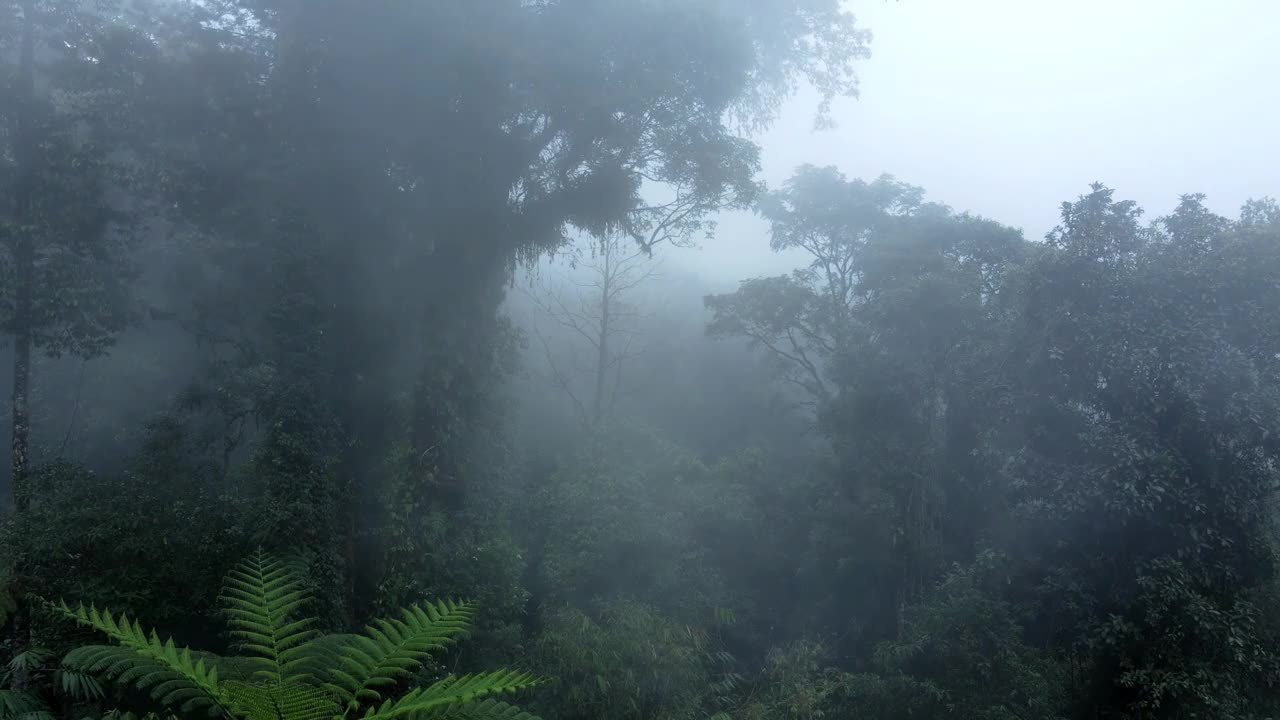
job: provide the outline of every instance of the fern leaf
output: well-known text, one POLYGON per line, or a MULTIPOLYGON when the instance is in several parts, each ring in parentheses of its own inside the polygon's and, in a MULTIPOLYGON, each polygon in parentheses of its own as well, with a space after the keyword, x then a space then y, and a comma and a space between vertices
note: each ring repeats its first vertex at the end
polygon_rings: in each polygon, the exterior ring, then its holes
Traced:
POLYGON ((287 680, 301 681, 306 679, 306 654, 302 648, 318 634, 310 627, 314 622, 313 618, 294 619, 294 614, 311 599, 300 571, 292 564, 279 559, 267 552, 260 550, 247 560, 241 563, 226 576, 221 597, 232 635, 238 642, 238 647, 252 658, 255 678, 281 685, 287 680))
POLYGON ((396 716, 404 720, 541 720, 536 716, 513 705, 491 698, 477 702, 437 706, 426 710, 410 712, 404 715, 396 716))
POLYGON ((54 671, 54 683, 61 693, 79 701, 89 701, 102 699, 106 696, 103 688, 92 675, 67 669, 62 669, 54 671))
POLYGON ((341 708, 323 689, 297 683, 271 684, 229 682, 226 686, 227 697, 233 704, 239 715, 247 720, 330 720, 340 714, 341 708))
POLYGON ((492 696, 514 693, 537 685, 542 681, 529 673, 513 670, 501 670, 492 672, 460 676, 449 676, 427 687, 413 690, 394 701, 387 701, 365 714, 365 720, 379 720, 433 718, 457 713, 480 720, 491 720, 490 716, 483 713, 493 713, 492 718, 526 717, 525 714, 503 703, 476 702, 484 699, 495 700, 492 696))
POLYGON ((462 602, 442 601, 411 606, 402 610, 399 617, 379 620, 366 627, 366 635, 345 635, 333 650, 327 671, 328 681, 324 686, 346 703, 349 713, 363 703, 377 703, 383 700, 382 692, 409 679, 419 670, 430 653, 444 648, 469 630, 473 614, 472 606, 462 602))
POLYGON ((217 670, 202 659, 194 659, 190 648, 178 648, 171 638, 163 642, 154 631, 148 633, 137 623, 122 614, 118 619, 109 611, 99 611, 96 607, 80 605, 73 609, 63 602, 54 607, 63 615, 103 634, 116 642, 116 646, 85 646, 69 652, 62 662, 70 670, 96 674, 101 673, 122 683, 134 684, 143 690, 151 690, 152 697, 166 705, 179 707, 184 714, 203 709, 212 715, 228 715, 220 702, 217 670))

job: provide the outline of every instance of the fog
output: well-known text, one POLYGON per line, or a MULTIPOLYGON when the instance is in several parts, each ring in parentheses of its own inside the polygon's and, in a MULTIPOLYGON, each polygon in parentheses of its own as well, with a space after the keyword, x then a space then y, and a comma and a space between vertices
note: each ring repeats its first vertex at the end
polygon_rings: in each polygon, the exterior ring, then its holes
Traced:
POLYGON ((1280 53, 1280 3, 1268 1, 688 0, 0 0, 0 525, 0 720, 395 720, 1265 720, 1280 717, 1280 53))
MULTIPOLYGON (((1020 2, 1016 0, 873 0, 852 5, 862 23, 874 33, 873 58, 859 67, 861 98, 835 102, 836 130, 813 131, 814 93, 803 91, 789 101, 778 123, 760 137, 764 181, 777 186, 800 164, 836 165, 850 176, 871 178, 885 172, 926 189, 932 199, 1021 228, 1029 238, 1040 238, 1057 224, 1060 203, 1085 191, 1090 182, 1103 181, 1156 216, 1170 212, 1182 193, 1203 192, 1214 211, 1230 215, 1250 197, 1280 185, 1280 133, 1274 132, 1280 97, 1268 81, 1280 72, 1280 54, 1270 39, 1280 20, 1280 5, 1262 0, 1229 0, 1218 3, 1149 0, 1058 2, 1020 2)), ((749 213, 726 214, 716 239, 700 243, 704 252, 679 252, 679 263, 725 281, 774 272, 798 259, 780 260, 768 248, 768 228, 749 213)))

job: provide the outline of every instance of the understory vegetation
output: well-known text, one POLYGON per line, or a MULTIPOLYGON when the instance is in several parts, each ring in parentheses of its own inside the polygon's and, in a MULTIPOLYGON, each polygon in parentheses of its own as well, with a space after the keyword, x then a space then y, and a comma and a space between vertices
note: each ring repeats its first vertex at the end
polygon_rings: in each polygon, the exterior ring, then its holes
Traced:
POLYGON ((476 0, 465 2, 354 2, 346 0, 0 0, 0 376, 13 391, 1 424, 10 441, 0 503, 0 719, 189 717, 552 720, 1257 719, 1280 717, 1280 311, 1280 204, 1262 197, 1223 217, 1199 193, 1182 196, 1171 214, 1150 218, 1119 189, 1096 183, 1063 202, 1057 227, 1044 238, 935 202, 905 178, 851 178, 835 167, 799 166, 784 185, 764 186, 757 138, 801 87, 817 94, 816 122, 828 123, 832 101, 852 97, 872 38, 838 0, 476 0), (731 285, 670 270, 663 257, 714 232, 721 213, 750 210, 767 222, 773 249, 801 265, 731 285))

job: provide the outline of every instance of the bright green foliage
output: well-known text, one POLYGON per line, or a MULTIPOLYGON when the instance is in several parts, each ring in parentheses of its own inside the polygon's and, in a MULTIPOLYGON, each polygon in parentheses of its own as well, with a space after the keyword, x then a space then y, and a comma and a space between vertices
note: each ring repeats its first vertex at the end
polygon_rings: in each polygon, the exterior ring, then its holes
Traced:
POLYGON ((251 656, 254 678, 265 683, 278 685, 308 677, 305 672, 305 643, 319 634, 311 628, 315 618, 303 617, 291 621, 308 598, 306 588, 297 568, 260 550, 255 555, 228 574, 224 582, 223 599, 232 637, 238 641, 239 649, 251 656))
POLYGON ((329 670, 332 681, 325 686, 351 707, 364 703, 384 702, 383 692, 412 677, 412 670, 422 665, 430 653, 444 649, 454 638, 466 632, 471 623, 472 611, 468 605, 451 602, 405 607, 400 618, 381 619, 366 628, 367 636, 349 635, 349 645, 337 653, 338 666, 329 670))
MULTIPOLYGON (((411 690, 399 699, 386 701, 371 709, 363 717, 367 720, 389 720, 393 718, 424 718, 441 715, 458 705, 463 705, 492 696, 501 696, 532 685, 536 682, 529 673, 504 670, 488 673, 471 674, 458 677, 450 676, 427 687, 411 690)), ((533 717, 505 703, 489 698, 486 702, 473 709, 474 717, 516 720, 523 720, 533 717)), ((464 707, 464 714, 470 714, 464 707)))
POLYGON ((154 631, 149 632, 136 622, 123 615, 116 618, 111 612, 81 605, 74 609, 63 603, 58 606, 65 615, 108 636, 118 645, 95 645, 78 648, 68 653, 65 662, 70 667, 96 674, 100 673, 120 683, 135 684, 142 689, 151 691, 152 697, 163 704, 178 707, 185 713, 200 710, 216 715, 220 709, 218 703, 220 692, 217 669, 194 657, 190 648, 178 648, 171 638, 162 641, 154 631))
POLYGON ((535 686, 540 681, 529 673, 508 670, 446 677, 395 698, 389 695, 415 677, 431 651, 444 648, 469 629, 473 609, 463 602, 426 603, 404 609, 400 618, 377 620, 361 635, 322 635, 310 628, 314 618, 300 617, 298 611, 311 601, 306 581, 296 565, 260 550, 228 574, 222 595, 232 634, 246 655, 229 659, 192 651, 144 630, 136 621, 91 607, 59 605, 61 613, 108 636, 116 644, 81 647, 66 655, 67 667, 105 676, 120 684, 146 689, 154 700, 183 714, 256 720, 322 720, 335 717, 420 718, 459 713, 478 720, 529 717, 493 697, 535 686))

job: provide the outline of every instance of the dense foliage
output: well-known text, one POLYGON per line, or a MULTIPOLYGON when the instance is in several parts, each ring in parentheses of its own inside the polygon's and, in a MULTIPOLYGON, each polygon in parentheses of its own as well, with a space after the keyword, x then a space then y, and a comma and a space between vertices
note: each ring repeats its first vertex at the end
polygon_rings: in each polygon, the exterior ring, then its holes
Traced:
POLYGON ((1122 194, 1098 183, 1062 206, 1060 224, 1043 239, 927 200, 924 190, 893 177, 849 179, 836 168, 805 166, 772 191, 759 182, 760 152, 753 139, 801 85, 818 90, 820 125, 837 97, 857 95, 855 68, 871 39, 838 0, 510 0, 400 3, 326 0, 0 0, 0 376, 13 391, 1 425, 9 439, 0 528, 0 719, 179 717, 526 717, 487 694, 530 687, 521 706, 546 718, 634 720, 879 718, 1086 719, 1273 718, 1280 710, 1280 584, 1276 491, 1280 489, 1280 205, 1263 198, 1224 218, 1194 194, 1151 223, 1122 194), (774 250, 807 260, 795 271, 724 287, 659 266, 662 253, 715 231, 719 212, 750 208, 769 224, 774 250), (133 618, 173 632, 164 641, 133 618))

